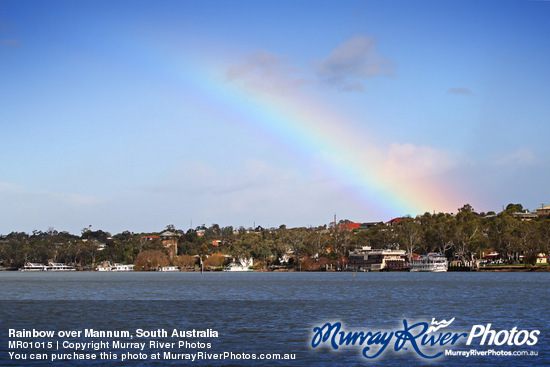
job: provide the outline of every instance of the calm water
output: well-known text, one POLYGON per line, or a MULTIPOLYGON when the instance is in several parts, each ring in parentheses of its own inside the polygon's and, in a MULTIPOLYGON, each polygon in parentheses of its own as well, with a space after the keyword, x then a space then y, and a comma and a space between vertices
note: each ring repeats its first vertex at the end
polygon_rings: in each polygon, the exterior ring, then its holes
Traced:
MULTIPOLYGON (((110 360, 80 362, 62 361, 52 365, 108 365, 122 366, 157 365, 287 365, 291 366, 418 365, 511 365, 515 366, 550 365, 548 316, 550 273, 225 273, 171 273, 139 272, 117 273, 79 272, 66 273, 0 272, 0 321, 2 325, 0 340, 0 365, 33 365, 32 361, 9 360, 8 329, 69 330, 95 329, 100 330, 154 330, 158 329, 199 330, 212 329, 219 332, 219 338, 186 340, 212 343, 210 349, 193 349, 188 351, 251 353, 295 353, 296 359, 291 361, 269 362, 235 360, 194 362, 139 360, 124 362, 110 360), (310 348, 313 327, 340 320, 347 330, 383 331, 403 330, 403 318, 412 322, 448 319, 456 318, 448 331, 469 332, 473 325, 491 323, 494 330, 540 330, 538 343, 531 347, 493 347, 475 345, 476 350, 538 350, 538 356, 516 357, 442 357, 432 362, 418 358, 413 351, 386 352, 376 360, 368 360, 361 356, 362 347, 351 347, 335 350, 326 347, 314 349, 310 348)), ((462 342, 451 349, 471 350, 462 342)), ((175 339, 158 337, 143 340, 173 341, 175 339)), ((72 341, 89 342, 90 338, 73 338, 72 341)), ((149 355, 158 351, 146 348, 149 355)), ((112 354, 125 352, 111 349, 112 354)))

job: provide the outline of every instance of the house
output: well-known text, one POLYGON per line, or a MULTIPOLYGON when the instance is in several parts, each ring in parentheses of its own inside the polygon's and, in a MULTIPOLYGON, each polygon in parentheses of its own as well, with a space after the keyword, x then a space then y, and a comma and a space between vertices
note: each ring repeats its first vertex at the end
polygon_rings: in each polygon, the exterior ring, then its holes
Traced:
POLYGON ((161 240, 163 245, 170 250, 170 255, 173 256, 177 255, 177 250, 179 235, 175 233, 169 231, 165 231, 158 235, 159 236, 161 240))
POLYGON ((142 236, 142 239, 148 240, 152 241, 153 240, 161 238, 157 235, 148 235, 146 236, 142 236))
POLYGON ((536 209, 536 212, 538 216, 549 216, 550 214, 550 205, 545 205, 547 206, 541 206, 541 208, 536 209))
POLYGON ((527 211, 522 212, 518 212, 512 213, 513 216, 523 221, 528 221, 534 219, 536 219, 538 216, 537 212, 530 212, 526 210, 527 211))
POLYGON ((339 228, 344 229, 349 229, 356 230, 360 229, 361 224, 360 223, 356 223, 348 222, 349 223, 344 223, 340 225, 339 224, 339 228))
POLYGON ((365 223, 361 223, 360 226, 360 230, 367 230, 374 227, 378 224, 383 223, 381 222, 367 222, 365 223))
POLYGON ((393 226, 400 223, 403 219, 404 221, 404 217, 397 217, 399 218, 394 218, 387 222, 386 223, 387 225, 392 226, 393 226))
POLYGON ((546 254, 540 253, 537 256, 536 264, 548 264, 548 256, 546 254))
POLYGON ((339 228, 346 228, 351 229, 355 231, 359 231, 367 230, 382 222, 371 222, 359 223, 347 222, 349 223, 344 223, 340 225, 339 224, 339 228))

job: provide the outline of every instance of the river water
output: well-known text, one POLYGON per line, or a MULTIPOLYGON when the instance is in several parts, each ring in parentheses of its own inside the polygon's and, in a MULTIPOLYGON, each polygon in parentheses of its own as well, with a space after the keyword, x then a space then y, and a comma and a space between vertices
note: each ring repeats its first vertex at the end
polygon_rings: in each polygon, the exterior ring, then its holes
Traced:
POLYGON ((108 272, 0 272, 0 366, 52 365, 135 366, 193 365, 238 366, 297 366, 432 365, 461 366, 465 364, 527 366, 550 365, 548 316, 550 308, 550 273, 350 273, 265 273, 257 272, 237 273, 221 272, 205 273, 181 272, 175 273, 141 272, 114 273, 108 272), (330 343, 330 337, 313 348, 315 341, 314 329, 340 322, 342 330, 394 336, 376 358, 366 358, 362 353, 372 357, 384 344, 384 338, 370 338, 360 345, 340 346, 335 337, 336 349, 330 343), (420 338, 400 343, 396 334, 419 322, 419 326, 402 335, 419 335, 423 325, 454 318, 453 323, 432 334, 450 333, 450 337, 462 334, 455 343, 422 344, 420 338), (128 331, 130 336, 84 336, 85 330, 128 331), (54 331, 52 336, 19 337, 9 331, 54 331), (174 329, 181 331, 206 331, 209 335, 171 336, 174 329), (145 343, 145 349, 116 346, 115 342, 145 343), (178 358, 196 356, 196 361, 166 359, 164 352, 178 354, 178 358), (468 356, 445 355, 445 350, 464 352, 475 350, 468 356), (135 333, 140 329, 159 333, 140 337, 135 333), (473 333, 481 333, 466 346, 467 338, 473 333), (499 336, 490 346, 490 330, 499 336), (164 348, 151 342, 177 343, 164 348), (16 348, 8 342, 29 342, 16 348), (222 359, 208 359, 224 353, 230 354, 222 359), (90 343, 78 351, 75 343, 90 343), (482 346, 481 341, 484 330, 489 334, 482 346), (529 353, 537 355, 502 355, 510 353, 529 353), (73 331, 75 335, 59 335, 65 331, 73 331), (74 360, 94 356, 95 360, 74 360), (52 362, 52 354, 62 359, 52 362), (107 342, 95 348, 92 343, 107 342), (45 358, 39 362, 32 358, 45 358))

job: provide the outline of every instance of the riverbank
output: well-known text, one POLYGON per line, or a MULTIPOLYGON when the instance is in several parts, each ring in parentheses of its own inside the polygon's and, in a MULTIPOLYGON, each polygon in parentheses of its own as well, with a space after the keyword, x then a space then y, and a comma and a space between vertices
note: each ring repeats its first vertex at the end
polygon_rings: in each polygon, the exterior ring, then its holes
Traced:
POLYGON ((481 267, 476 271, 488 272, 486 271, 507 272, 546 272, 550 271, 549 266, 535 266, 513 265, 496 265, 492 266, 485 266, 481 267))
MULTIPOLYGON (((448 272, 550 272, 550 266, 531 266, 527 267, 522 265, 516 265, 504 266, 487 266, 478 268, 458 267, 448 269, 448 272)), ((295 269, 278 269, 274 270, 264 269, 256 269, 251 272, 261 272, 265 273, 272 272, 285 272, 308 273, 317 273, 336 272, 335 270, 309 271, 299 271, 295 269)), ((18 268, 0 268, 0 271, 18 271, 18 268)), ((180 272, 200 272, 200 270, 186 269, 184 270, 180 270, 180 272)), ((75 269, 79 272, 88 272, 93 271, 90 269, 75 269)), ((207 270, 203 273, 212 273, 217 271, 207 270)), ((147 273, 152 271, 132 271, 135 272, 142 272, 147 273)), ((384 273, 394 273, 391 271, 381 272, 384 273)))

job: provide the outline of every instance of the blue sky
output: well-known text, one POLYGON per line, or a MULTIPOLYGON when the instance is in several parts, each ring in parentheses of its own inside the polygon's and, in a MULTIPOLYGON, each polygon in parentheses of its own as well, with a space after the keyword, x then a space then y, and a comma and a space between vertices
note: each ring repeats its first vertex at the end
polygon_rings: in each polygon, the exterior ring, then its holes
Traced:
POLYGON ((159 231, 169 224, 184 229, 202 224, 280 226, 322 225, 331 221, 334 215, 356 221, 388 220, 398 216, 433 211, 453 212, 467 202, 479 211, 499 210, 511 201, 532 209, 550 201, 547 184, 549 177, 550 23, 550 1, 377 1, 0 1, 0 124, 2 135, 0 162, 0 232, 44 230, 50 227, 75 233, 88 226, 109 231, 159 231))

